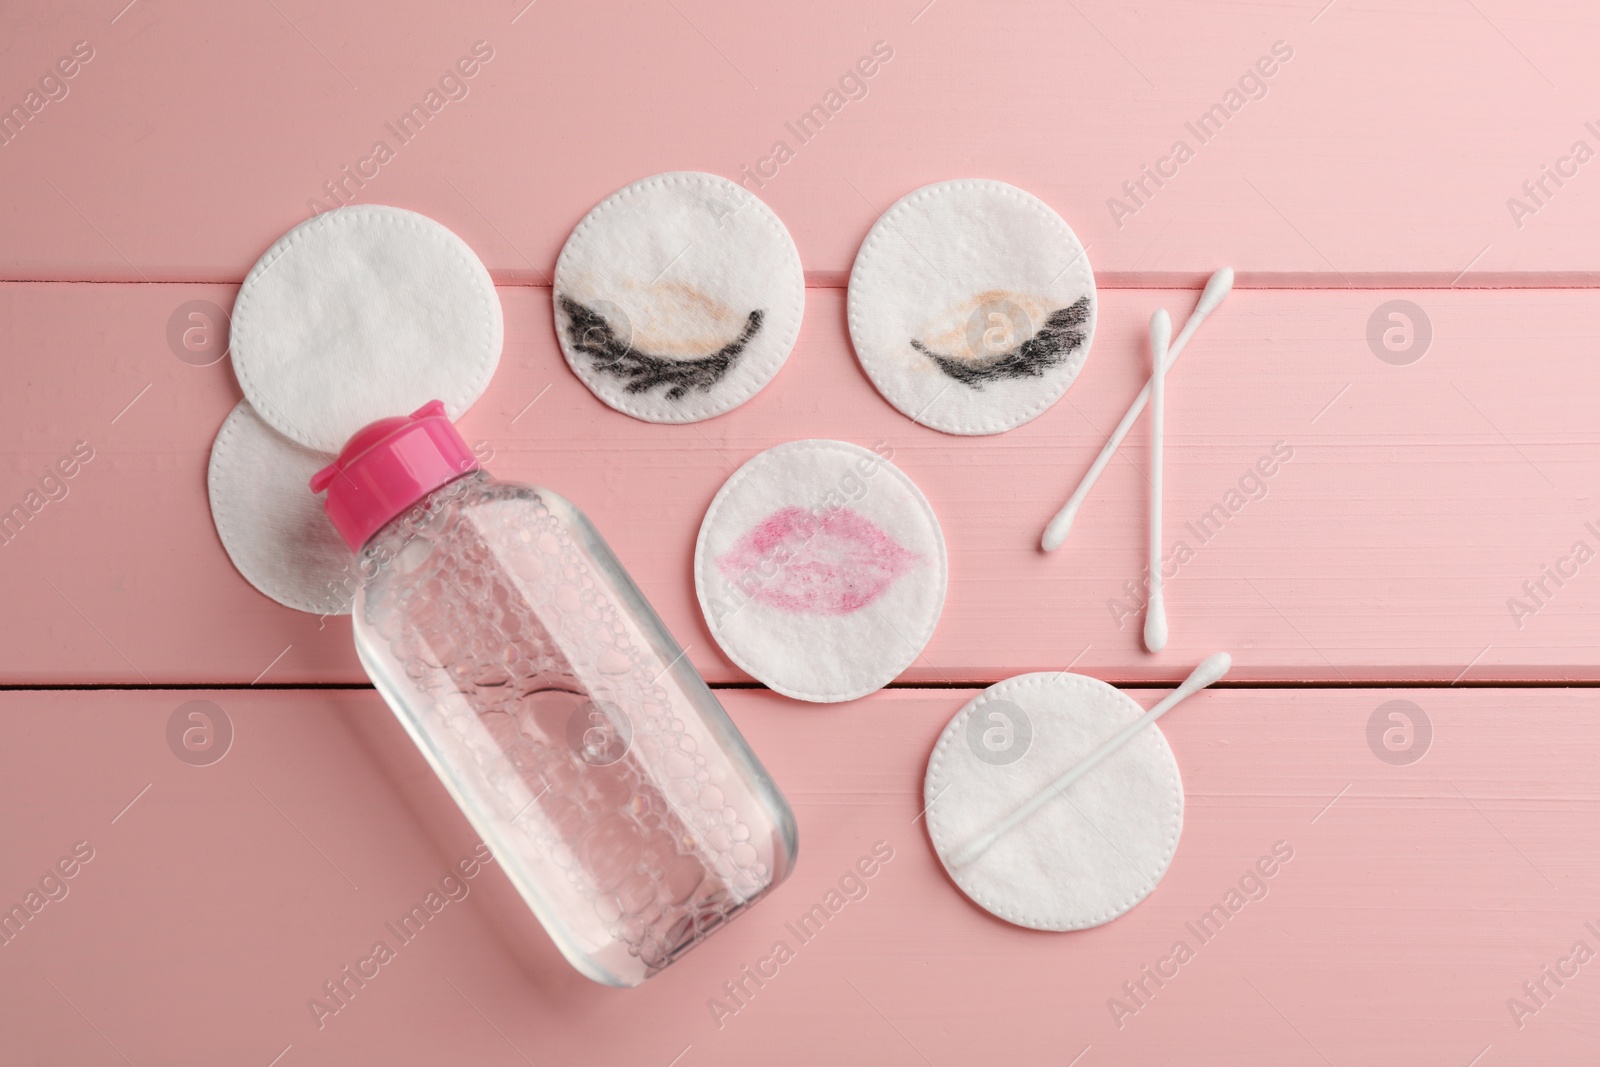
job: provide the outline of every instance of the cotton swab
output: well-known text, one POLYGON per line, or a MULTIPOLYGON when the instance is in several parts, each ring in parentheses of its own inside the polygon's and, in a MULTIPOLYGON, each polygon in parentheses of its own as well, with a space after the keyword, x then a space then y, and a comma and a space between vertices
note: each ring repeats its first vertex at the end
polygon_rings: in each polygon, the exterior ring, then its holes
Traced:
MULTIPOLYGON (((1078 509, 1128 433, 1149 399, 1151 386, 1147 383, 1136 397, 1067 503, 1048 524, 1041 540, 1043 551, 1054 551, 1064 542, 1070 531, 1078 509)), ((1234 275, 1231 268, 1224 267, 1211 276, 1192 314, 1170 347, 1167 362, 1169 366, 1174 363, 1203 321, 1222 301, 1232 288, 1234 275)))
POLYGON ((1163 546, 1162 523, 1164 450, 1164 410, 1165 382, 1172 323, 1166 309, 1158 309, 1152 317, 1150 327, 1150 346, 1153 370, 1150 385, 1151 429, 1151 475, 1149 589, 1147 600, 1144 639, 1147 650, 1153 653, 1161 651, 1167 642, 1168 630, 1164 603, 1161 567, 1163 546))
POLYGON ((951 855, 949 862, 952 867, 964 866, 978 859, 1000 838, 1034 814, 1176 705, 1190 696, 1222 679, 1231 667, 1231 656, 1224 652, 1211 655, 1201 662, 1181 685, 1142 716, 1105 742, 991 829, 951 855))

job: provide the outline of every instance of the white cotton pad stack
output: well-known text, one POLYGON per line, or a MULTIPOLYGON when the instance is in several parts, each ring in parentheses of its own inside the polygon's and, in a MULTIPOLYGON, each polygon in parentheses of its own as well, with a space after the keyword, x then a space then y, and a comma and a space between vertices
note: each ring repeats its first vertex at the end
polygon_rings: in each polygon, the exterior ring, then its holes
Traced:
POLYGON ((437 398, 453 420, 463 414, 486 388, 499 361, 503 340, 502 308, 486 268, 459 237, 432 219, 397 208, 364 204, 324 213, 288 231, 256 263, 241 286, 231 316, 231 356, 246 399, 228 416, 212 447, 207 483, 213 516, 223 546, 241 574, 262 593, 291 608, 321 614, 348 614, 354 589, 352 553, 337 535, 307 483, 314 472, 328 464, 356 430, 377 419, 406 414, 437 398))
POLYGON ((725 413, 750 399, 778 373, 798 338, 804 303, 805 278, 796 246, 779 218, 748 190, 724 178, 701 172, 659 174, 626 186, 597 205, 577 225, 561 251, 553 282, 554 317, 560 347, 573 372, 604 403, 635 418, 656 423, 690 423, 725 413))
POLYGON ((991 686, 961 709, 942 732, 928 764, 923 795, 930 840, 950 876, 969 898, 994 915, 1020 926, 1061 932, 1104 924, 1131 909, 1155 888, 1175 854, 1183 823, 1184 795, 1176 760, 1160 728, 1150 724, 965 864, 956 858, 1110 739, 1146 713, 1128 695, 1097 679, 1062 672, 1020 675, 991 686))
POLYGON ((955 180, 929 185, 906 196, 882 215, 864 240, 849 277, 848 328, 861 365, 886 400, 913 420, 947 433, 969 435, 1001 433, 1032 420, 1053 405, 1074 381, 1091 346, 1096 320, 1096 291, 1085 249, 1062 217, 1037 198, 1006 183, 988 180, 955 180))
POLYGON ((717 493, 702 523, 693 558, 696 592, 713 637, 733 662, 776 692, 817 703, 845 701, 876 691, 911 665, 922 652, 940 616, 948 583, 944 537, 930 504, 913 482, 884 455, 847 442, 805 439, 770 448, 745 463, 717 493))

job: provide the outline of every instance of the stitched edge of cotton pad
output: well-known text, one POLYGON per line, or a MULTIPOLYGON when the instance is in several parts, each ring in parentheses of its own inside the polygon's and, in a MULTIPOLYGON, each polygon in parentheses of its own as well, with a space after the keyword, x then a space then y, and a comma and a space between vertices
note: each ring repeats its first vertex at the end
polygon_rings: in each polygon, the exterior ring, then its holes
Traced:
POLYGON ((256 283, 301 240, 328 227, 364 225, 397 225, 414 229, 435 239, 461 270, 482 303, 484 331, 481 350, 474 362, 466 364, 471 373, 442 399, 452 422, 465 413, 487 388, 498 365, 504 341, 504 313, 490 274, 474 252, 459 236, 439 222, 419 213, 385 205, 351 205, 317 215, 286 232, 255 262, 238 291, 230 316, 230 340, 234 373, 244 393, 262 419, 285 436, 305 446, 323 451, 338 451, 358 426, 337 438, 318 437, 314 428, 291 426, 287 416, 267 394, 249 356, 257 329, 251 314, 256 283))
MULTIPOLYGON (((246 400, 241 400, 229 412, 212 443, 207 466, 207 483, 208 503, 218 537, 236 572, 261 594, 288 608, 319 616, 350 615, 354 604, 348 601, 341 606, 319 603, 265 587, 241 560, 235 549, 238 539, 237 531, 254 520, 255 516, 234 511, 235 496, 226 492, 219 493, 219 471, 229 455, 229 449, 244 420, 253 416, 262 422, 270 433, 277 433, 246 400)), ((309 452, 316 452, 284 436, 287 446, 309 452)), ((312 495, 308 486, 306 490, 308 497, 312 495)))
MULTIPOLYGON (((924 802, 931 815, 925 819, 929 836, 942 867, 962 892, 985 910, 1013 924, 1027 928, 1060 932, 1093 928, 1123 915, 1151 894, 1170 867, 1182 832, 1185 801, 1180 771, 1169 743, 1154 723, 1128 744, 1159 745, 1158 759, 1166 766, 1166 782, 1175 797, 1166 848, 1158 870, 1126 900, 1083 921, 1063 922, 1058 918, 1028 914, 986 898, 963 883, 960 869, 952 869, 945 860, 945 854, 962 843, 943 841, 936 829, 937 816, 932 814, 933 802, 949 783, 939 776, 947 747, 961 742, 970 716, 979 704, 994 699, 1004 699, 1019 691, 1047 692, 1058 686, 1066 687, 1068 699, 1074 690, 1090 693, 1110 692, 1130 707, 1129 723, 1145 712, 1130 696, 1100 680, 1081 675, 1040 672, 1016 676, 990 686, 963 706, 945 727, 931 754, 924 782, 924 802)), ((1093 738, 1091 746, 1103 739, 1093 738)))
POLYGON ((847 286, 847 321, 853 349, 862 368, 884 400, 914 422, 956 436, 974 436, 1001 433, 1032 421, 1057 403, 1075 381, 1091 350, 1098 321, 1098 292, 1085 247, 1069 224, 1052 208, 1036 196, 1010 184, 990 179, 954 179, 921 187, 901 198, 877 219, 864 239, 853 264, 847 286), (911 413, 891 396, 892 378, 880 375, 874 364, 863 358, 858 339, 862 334, 862 298, 858 282, 873 265, 876 251, 894 228, 894 214, 925 199, 974 188, 997 193, 1040 215, 1052 227, 1059 226, 1083 250, 1066 269, 1075 269, 1080 262, 1089 287, 1090 310, 1085 339, 1077 354, 1076 369, 1062 376, 1059 389, 1004 418, 995 417, 972 423, 942 422, 929 412, 937 409, 937 399, 921 412, 911 413))
POLYGON ((658 424, 681 424, 698 422, 727 413, 746 403, 775 379, 793 352, 803 319, 805 295, 804 273, 797 247, 781 219, 765 202, 743 187, 719 175, 695 171, 678 171, 653 175, 621 187, 592 208, 574 228, 557 259, 551 290, 553 325, 562 355, 571 370, 595 397, 614 410, 642 421, 658 424), (559 308, 554 307, 557 293, 561 291, 564 270, 570 269, 569 255, 576 256, 589 232, 612 210, 658 186, 683 185, 735 190, 745 197, 791 255, 792 276, 789 294, 777 292, 783 302, 774 308, 784 312, 786 330, 778 347, 782 354, 765 378, 752 378, 739 388, 724 391, 724 403, 712 403, 709 396, 695 397, 695 403, 682 405, 683 418, 652 415, 623 407, 597 389, 587 367, 576 357, 562 328, 559 308))
POLYGON ((838 703, 856 699, 880 690, 911 665, 925 648, 940 620, 948 588, 948 551, 938 518, 926 496, 909 476, 891 461, 861 446, 848 442, 825 439, 804 439, 781 444, 765 450, 747 460, 721 487, 708 508, 697 536, 693 560, 696 596, 707 627, 720 648, 738 667, 774 691, 792 698, 817 703, 838 703), (720 509, 736 488, 765 458, 784 451, 800 450, 805 448, 822 448, 840 451, 855 457, 871 457, 894 475, 918 503, 933 532, 939 555, 938 602, 921 633, 907 641, 915 646, 907 660, 880 682, 867 688, 840 694, 817 694, 776 684, 765 678, 725 643, 707 608, 708 595, 703 578, 709 532, 720 509))

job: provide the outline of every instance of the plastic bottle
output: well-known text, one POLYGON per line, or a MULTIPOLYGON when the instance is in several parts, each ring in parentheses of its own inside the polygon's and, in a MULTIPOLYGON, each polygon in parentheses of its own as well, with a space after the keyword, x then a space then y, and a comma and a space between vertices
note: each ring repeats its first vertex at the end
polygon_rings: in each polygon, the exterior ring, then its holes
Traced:
POLYGON ((435 400, 410 416, 380 420, 355 433, 336 461, 311 481, 335 527, 357 553, 362 583, 352 607, 356 649, 368 674, 559 948, 578 970, 600 983, 633 987, 655 974, 786 878, 794 863, 797 831, 788 805, 714 696, 586 517, 567 501, 543 489, 498 481, 487 475, 435 400))

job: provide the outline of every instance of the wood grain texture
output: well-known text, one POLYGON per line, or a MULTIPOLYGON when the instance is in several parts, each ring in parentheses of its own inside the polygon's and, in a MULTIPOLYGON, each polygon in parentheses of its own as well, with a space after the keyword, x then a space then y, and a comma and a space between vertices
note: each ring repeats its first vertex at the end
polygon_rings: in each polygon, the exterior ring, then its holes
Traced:
POLYGON ((1582 0, 999 2, 844 0, 739 6, 715 0, 344 4, 65 0, 0 9, 0 516, 82 443, 94 457, 0 547, 0 685, 142 687, 0 693, 0 907, 10 908, 80 841, 95 857, 0 952, 0 1061, 48 1064, 807 1064, 1590 1064, 1600 1048, 1600 962, 1552 983, 1578 941, 1600 951, 1600 743, 1594 727, 1600 673, 1600 499, 1596 499, 1600 208, 1600 12, 1582 0), (189 299, 229 307, 243 273, 284 230, 341 200, 399 205, 434 217, 467 239, 501 284, 508 346, 490 391, 460 423, 499 474, 563 492, 592 516, 705 676, 743 682, 712 642, 693 598, 689 551, 706 504, 738 464, 779 441, 827 436, 889 448, 938 510, 951 551, 951 589, 939 630, 903 685, 846 706, 804 707, 761 690, 722 690, 724 701, 795 807, 803 842, 798 872, 756 909, 639 991, 601 990, 566 966, 499 872, 491 870, 320 1029, 307 1005, 476 843, 448 796, 371 689, 169 690, 168 685, 363 683, 346 624, 280 609, 234 573, 210 524, 204 477, 210 441, 239 394, 228 365, 189 367, 168 349, 168 319, 189 299), (1162 722, 1186 779, 1187 826, 1171 871, 1148 900, 1108 927, 1065 936, 1014 929, 971 906, 943 875, 919 821, 923 768, 938 732, 978 684, 1062 666, 1135 686, 1173 679, 1219 648, 1234 654, 1233 680, 1285 688, 1208 690, 1162 722), (1002 437, 957 440, 910 423, 878 398, 850 352, 841 289, 859 243, 884 208, 925 183, 969 175, 1014 182, 1058 209, 1088 247, 1100 288, 1100 331, 1081 379, 1050 413, 1002 437), (626 182, 680 168, 744 178, 791 229, 812 287, 799 347, 771 387, 735 413, 695 426, 645 426, 603 407, 560 361, 547 284, 560 244, 589 207, 626 182), (1168 539, 1191 550, 1166 586, 1173 641, 1160 658, 1142 653, 1135 600, 1146 534, 1146 435, 1141 422, 1054 556, 1036 540, 1142 382, 1149 313, 1186 314, 1205 275, 1227 262, 1239 284, 1168 381, 1168 539), (896 857, 777 977, 719 1027, 709 1004, 880 840, 896 857), (1294 858, 1145 1003, 1126 991, 1281 842, 1294 858), (191 698, 224 706, 236 735, 221 763, 191 767, 169 750, 168 717, 191 698), (1421 361, 1393 366, 1368 347, 1373 314, 1393 298, 1420 304, 1433 338, 1421 361), (1370 723, 1390 700, 1413 701, 1431 747, 1407 766, 1381 760, 1370 723), (468 80, 440 81, 479 42, 493 53, 468 80), (43 81, 81 41, 94 52, 65 83, 43 81), (431 89, 442 93, 419 132, 393 129, 431 89), (1182 140, 1192 154, 1159 184, 1146 176, 1182 140), (1216 130, 1193 128, 1232 89, 1242 94, 1216 130), (870 80, 841 81, 882 42, 870 80), (834 102, 818 133, 794 125, 834 102))
MULTIPOLYGON (((753 402, 710 422, 675 427, 643 424, 600 405, 566 368, 555 346, 547 289, 504 287, 507 349, 490 391, 460 423, 465 436, 493 448, 492 471, 562 492, 590 514, 703 673, 715 682, 744 679, 712 642, 695 601, 689 563, 703 510, 732 470, 762 448, 803 436, 885 445, 935 505, 950 547, 951 589, 934 639, 903 681, 984 684, 1023 670, 1078 668, 1116 680, 1177 679, 1209 651, 1232 651, 1238 680, 1471 682, 1600 679, 1600 562, 1581 565, 1558 586, 1542 576, 1582 542, 1600 551, 1599 453, 1592 398, 1600 393, 1600 363, 1568 357, 1600 314, 1600 296, 1589 290, 1434 292, 1240 291, 1229 297, 1172 372, 1168 417, 1168 552, 1190 551, 1167 584, 1172 643, 1159 658, 1140 650, 1141 613, 1125 587, 1142 576, 1148 494, 1142 421, 1085 506, 1066 546, 1045 556, 1036 540, 1141 384, 1147 316, 1160 304, 1186 316, 1192 291, 1104 290, 1099 334, 1078 382, 1048 414, 1007 435, 959 440, 916 425, 882 402, 851 355, 839 290, 811 290, 800 343, 783 371, 753 402), (1400 367, 1376 359, 1365 340, 1371 312, 1398 294, 1422 304, 1435 336, 1421 361, 1400 367)), ((62 501, 47 504, 0 553, 12 629, 0 655, 4 682, 210 683, 363 681, 344 619, 322 621, 280 607, 251 589, 229 564, 211 524, 203 480, 211 438, 239 394, 226 362, 200 369, 178 361, 165 346, 167 316, 189 298, 231 303, 225 286, 7 284, 0 287, 0 321, 19 388, 0 396, 1 503, 9 510, 80 439, 96 449, 62 501)))
POLYGON ((144 1063, 265 1063, 292 1045, 283 1063, 667 1063, 688 1047, 680 1063, 1066 1063, 1090 1045, 1080 1064, 1464 1064, 1492 1045, 1483 1063, 1578 1064, 1600 1044, 1600 964, 1588 963, 1518 1028, 1505 1002, 1582 940, 1599 947, 1600 848, 1591 829, 1600 809, 1592 691, 1475 690, 1207 691, 1162 722, 1185 777, 1188 816, 1175 861, 1155 893, 1122 919, 1092 931, 1054 936, 1010 927, 972 906, 942 875, 919 818, 923 767, 938 733, 970 691, 886 691, 850 707, 801 708, 764 692, 725 692, 727 706, 797 810, 802 845, 797 873, 748 914, 638 991, 604 990, 573 973, 535 926, 498 870, 488 870, 319 1030, 305 1002, 376 941, 476 840, 394 720, 371 691, 8 692, 0 699, 0 850, 7 858, 0 900, 9 904, 75 842, 89 841, 96 855, 0 954, 0 1038, 9 1061, 83 1064, 144 1063), (880 840, 895 857, 738 1012, 716 1025, 708 1004, 880 840), (196 697, 220 703, 235 727, 231 751, 210 767, 184 765, 168 749, 164 728, 174 707, 196 697), (1413 700, 1432 724, 1431 749, 1409 767, 1381 763, 1367 746, 1368 717, 1390 699, 1413 700), (1280 841, 1294 854, 1207 944, 1187 930, 1280 841), (1107 1003, 1183 939, 1195 956, 1119 1028, 1107 1003))
POLYGON ((1572 162, 1575 141, 1600 150, 1600 73, 1591 57, 1600 16, 1585 0, 1236 3, 1063 4, 834 1, 746 8, 708 0, 671 3, 391 2, 375 17, 368 5, 134 3, 113 20, 104 3, 74 0, 7 14, 2 104, 10 108, 80 39, 95 56, 0 154, 0 275, 20 279, 238 281, 258 254, 341 181, 347 198, 420 209, 464 235, 501 280, 540 281, 577 218, 619 185, 667 169, 706 169, 738 180, 763 165, 771 178, 750 181, 792 229, 813 280, 839 283, 870 223, 897 198, 930 181, 966 176, 1004 179, 1041 196, 1077 228, 1105 282, 1145 285, 1194 284, 1221 261, 1235 265, 1245 283, 1294 276, 1303 284, 1516 284, 1596 281, 1591 238, 1600 219, 1600 162, 1572 162), (390 130, 480 40, 495 56, 406 141, 390 130), (894 55, 858 88, 838 84, 879 41, 894 55), (1569 177, 1528 195, 1521 187, 1559 165, 1569 177), (815 105, 836 107, 811 135, 796 125, 815 105), (1207 131, 1196 125, 1213 105, 1236 106, 1207 131), (1182 139, 1193 158, 1162 164, 1182 139), (1146 165, 1171 174, 1159 187, 1142 174, 1146 165), (1262 60, 1272 76, 1240 86, 1262 60), (1272 60, 1276 41, 1293 52, 1287 63, 1272 60), (394 158, 371 163, 381 140, 394 158))

